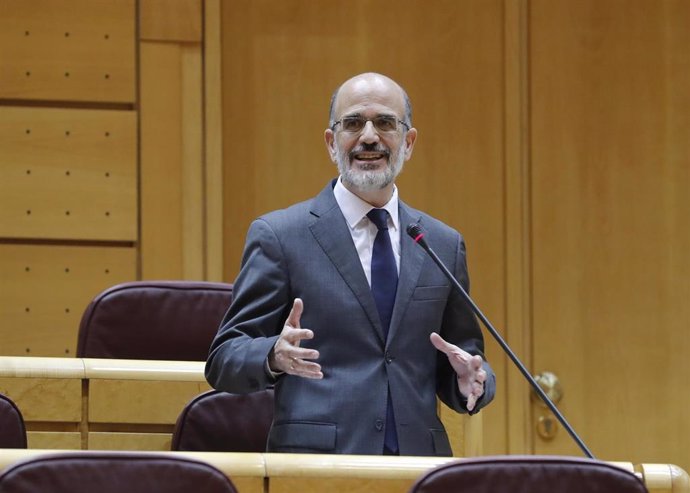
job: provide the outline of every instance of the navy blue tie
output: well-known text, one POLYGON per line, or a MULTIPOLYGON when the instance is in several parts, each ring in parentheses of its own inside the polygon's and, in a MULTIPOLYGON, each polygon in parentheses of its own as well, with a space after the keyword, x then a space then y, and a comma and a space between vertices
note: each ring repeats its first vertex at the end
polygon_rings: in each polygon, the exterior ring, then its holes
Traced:
MULTIPOLYGON (((397 267, 388 230, 388 212, 384 209, 372 209, 366 216, 377 226, 378 231, 374 241, 371 264, 371 289, 377 307, 385 338, 387 338, 396 295, 398 278, 397 267)), ((392 453, 398 453, 398 441, 392 404, 389 391, 388 396, 384 442, 385 452, 392 453)))

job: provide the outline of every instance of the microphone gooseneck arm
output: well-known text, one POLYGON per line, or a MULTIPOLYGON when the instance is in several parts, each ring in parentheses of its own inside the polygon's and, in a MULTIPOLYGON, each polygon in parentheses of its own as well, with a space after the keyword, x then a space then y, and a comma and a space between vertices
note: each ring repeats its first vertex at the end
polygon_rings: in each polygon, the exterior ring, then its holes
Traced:
POLYGON ((593 459, 595 458, 555 405, 538 384, 520 360, 513 352, 509 346, 474 302, 462 286, 424 239, 425 234, 419 224, 413 223, 408 225, 406 230, 409 236, 425 250, 464 299, 478 318, 480 319, 487 329, 516 366, 535 391, 560 422, 587 457, 593 459))

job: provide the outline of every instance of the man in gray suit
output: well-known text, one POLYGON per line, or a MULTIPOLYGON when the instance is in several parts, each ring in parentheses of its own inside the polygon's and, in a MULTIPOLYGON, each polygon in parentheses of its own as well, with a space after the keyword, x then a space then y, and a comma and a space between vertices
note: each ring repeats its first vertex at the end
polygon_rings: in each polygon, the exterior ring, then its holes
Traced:
POLYGON ((416 455, 453 455, 446 432, 437 414, 436 396, 457 412, 476 412, 493 398, 496 378, 483 356, 483 339, 475 317, 431 259, 403 231, 409 223, 419 223, 427 232, 433 248, 467 290, 469 284, 463 237, 455 230, 400 201, 394 181, 411 155, 417 134, 411 123, 411 106, 406 93, 396 82, 380 74, 365 73, 348 80, 337 89, 331 102, 330 124, 325 133, 326 147, 340 174, 314 199, 259 217, 250 227, 231 306, 212 345, 206 367, 206 378, 214 388, 233 393, 247 393, 275 385, 275 414, 266 450, 274 452, 416 455), (370 210, 381 209, 382 219, 375 219, 370 210))

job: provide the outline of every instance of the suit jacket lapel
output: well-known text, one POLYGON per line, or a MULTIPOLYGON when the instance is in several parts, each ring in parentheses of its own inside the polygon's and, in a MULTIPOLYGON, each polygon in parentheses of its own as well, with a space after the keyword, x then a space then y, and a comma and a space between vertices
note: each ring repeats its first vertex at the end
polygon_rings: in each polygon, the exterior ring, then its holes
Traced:
POLYGON ((315 198, 310 213, 315 217, 309 227, 314 237, 343 278, 363 308, 383 343, 383 331, 371 290, 365 275, 346 222, 333 194, 331 183, 315 198))
POLYGON ((412 296, 417 284, 426 255, 422 248, 413 241, 406 232, 407 225, 414 222, 419 222, 421 219, 420 215, 401 201, 399 207, 400 239, 401 247, 400 270, 396 298, 389 331, 389 341, 395 336, 406 311, 408 307, 412 296))

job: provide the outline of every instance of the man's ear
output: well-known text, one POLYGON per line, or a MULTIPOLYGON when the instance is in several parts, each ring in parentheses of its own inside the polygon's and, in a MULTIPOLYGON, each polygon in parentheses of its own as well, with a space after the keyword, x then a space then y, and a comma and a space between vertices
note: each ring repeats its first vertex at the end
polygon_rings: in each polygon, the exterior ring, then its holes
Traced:
POLYGON ((414 127, 409 129, 406 133, 405 138, 405 160, 409 160, 411 158, 413 149, 417 138, 417 131, 414 127))
POLYGON ((335 135, 333 131, 329 128, 324 131, 324 138, 327 149, 330 157, 333 162, 337 164, 337 152, 335 142, 335 135))

